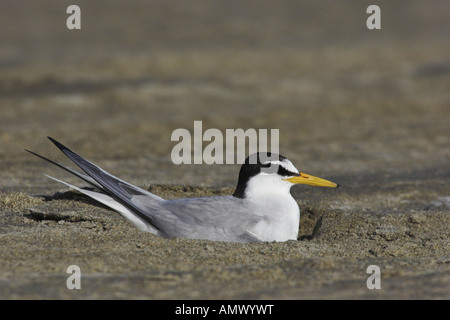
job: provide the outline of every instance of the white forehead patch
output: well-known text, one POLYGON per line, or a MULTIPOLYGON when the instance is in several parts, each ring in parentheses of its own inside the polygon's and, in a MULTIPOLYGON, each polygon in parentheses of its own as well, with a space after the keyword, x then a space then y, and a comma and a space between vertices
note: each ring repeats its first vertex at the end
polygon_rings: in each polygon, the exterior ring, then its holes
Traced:
POLYGON ((264 162, 263 164, 272 164, 281 166, 288 171, 291 172, 298 174, 299 174, 299 172, 297 168, 287 159, 283 159, 282 161, 277 160, 269 161, 264 162))

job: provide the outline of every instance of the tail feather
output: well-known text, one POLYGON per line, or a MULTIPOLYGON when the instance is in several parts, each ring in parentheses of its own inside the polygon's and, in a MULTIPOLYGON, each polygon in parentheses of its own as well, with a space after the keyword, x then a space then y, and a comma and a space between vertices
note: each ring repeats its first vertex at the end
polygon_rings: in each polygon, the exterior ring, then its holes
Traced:
POLYGON ((131 222, 135 227, 142 231, 149 232, 154 234, 158 234, 158 230, 147 224, 139 218, 131 211, 127 208, 106 194, 101 193, 83 189, 75 186, 51 176, 45 175, 49 178, 65 185, 79 192, 84 194, 93 199, 105 205, 118 212, 125 218, 131 222))
POLYGON ((119 212, 139 228, 144 228, 153 233, 158 233, 157 229, 152 222, 152 218, 150 214, 144 211, 131 200, 135 195, 145 195, 148 201, 157 203, 165 200, 143 189, 128 183, 110 174, 91 162, 82 157, 65 146, 52 138, 48 137, 63 153, 86 173, 81 173, 71 168, 27 150, 26 151, 59 167, 71 173, 92 185, 106 194, 86 190, 78 188, 67 183, 52 177, 51 178, 85 194, 119 212))
POLYGON ((79 172, 69 167, 63 165, 57 162, 40 155, 32 151, 26 149, 24 150, 38 157, 55 165, 72 174, 83 180, 93 186, 105 192, 104 188, 93 179, 89 176, 81 172, 79 172))

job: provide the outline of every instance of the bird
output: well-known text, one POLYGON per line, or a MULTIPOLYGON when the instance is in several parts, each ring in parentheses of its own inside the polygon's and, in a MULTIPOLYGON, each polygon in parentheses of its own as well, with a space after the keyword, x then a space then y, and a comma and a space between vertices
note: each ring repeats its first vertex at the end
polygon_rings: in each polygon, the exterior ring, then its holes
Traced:
POLYGON ((258 152, 247 157, 240 169, 236 189, 232 195, 201 197, 194 197, 166 200, 146 190, 119 179, 52 138, 47 138, 84 172, 78 171, 26 149, 26 151, 63 169, 88 183, 92 188, 81 188, 45 174, 45 176, 76 190, 116 211, 138 229, 165 238, 181 238, 241 243, 260 242, 282 242, 290 240, 297 240, 300 222, 300 208, 290 192, 291 187, 297 184, 337 188, 342 188, 339 184, 301 172, 284 156, 268 152, 258 152))

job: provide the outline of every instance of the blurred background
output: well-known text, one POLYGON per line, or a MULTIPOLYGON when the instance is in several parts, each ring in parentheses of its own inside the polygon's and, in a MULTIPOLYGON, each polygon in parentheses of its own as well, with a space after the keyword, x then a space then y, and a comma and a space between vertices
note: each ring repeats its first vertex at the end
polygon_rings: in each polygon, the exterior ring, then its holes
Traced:
POLYGON ((176 143, 171 141, 171 133, 178 128, 185 128, 192 132, 194 120, 203 120, 203 129, 280 129, 280 153, 292 160, 299 170, 326 178, 354 188, 372 184, 373 188, 386 181, 428 181, 443 194, 448 193, 450 130, 450 5, 449 0, 417 1, 376 1, 381 10, 381 30, 368 30, 366 9, 374 1, 219 1, 215 0, 103 1, 25 1, 2 0, 0 6, 0 191, 18 190, 39 194, 57 191, 61 187, 45 177, 43 173, 55 174, 56 169, 24 152, 24 147, 60 161, 64 158, 45 136, 51 136, 118 176, 138 185, 159 184, 185 184, 232 188, 236 182, 239 165, 173 165, 169 156, 176 143), (71 3, 81 7, 81 30, 68 30, 66 9, 71 3))

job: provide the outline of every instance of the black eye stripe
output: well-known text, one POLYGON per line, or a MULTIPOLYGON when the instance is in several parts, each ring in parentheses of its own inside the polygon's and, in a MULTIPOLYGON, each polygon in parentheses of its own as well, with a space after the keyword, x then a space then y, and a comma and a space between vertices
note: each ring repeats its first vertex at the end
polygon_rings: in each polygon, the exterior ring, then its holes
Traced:
POLYGON ((300 173, 290 171, 281 165, 272 163, 268 163, 266 164, 261 164, 261 167, 268 168, 272 165, 277 166, 278 166, 277 173, 279 175, 284 177, 287 176, 298 176, 299 174, 300 173))
POLYGON ((267 163, 259 165, 264 168, 268 168, 274 165, 278 166, 277 173, 279 175, 284 177, 291 176, 297 176, 300 174, 297 172, 293 172, 287 169, 282 165, 271 162, 272 163, 267 163))
POLYGON ((262 173, 269 174, 277 174, 282 177, 286 177, 299 176, 299 172, 293 172, 285 168, 283 165, 283 162, 286 158, 280 155, 273 154, 269 153, 257 153, 249 156, 241 167, 239 174, 238 183, 235 191, 233 195, 238 198, 245 198, 245 193, 248 180, 257 175, 262 173), (275 159, 269 159, 272 155, 275 159), (265 170, 265 168, 270 168, 269 170, 265 170), (278 164, 278 161, 282 163, 282 164, 278 164))
POLYGON ((300 174, 296 173, 295 173, 284 168, 283 166, 279 165, 278 167, 278 171, 277 173, 281 176, 285 176, 283 177, 290 176, 297 176, 300 174))

